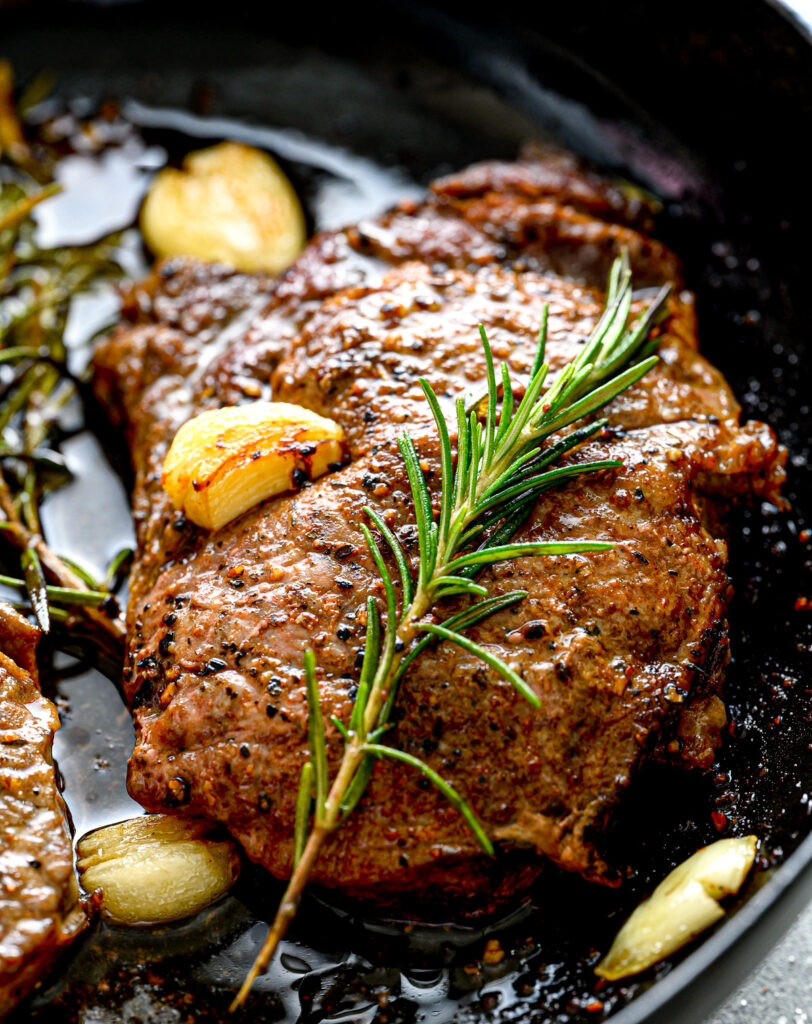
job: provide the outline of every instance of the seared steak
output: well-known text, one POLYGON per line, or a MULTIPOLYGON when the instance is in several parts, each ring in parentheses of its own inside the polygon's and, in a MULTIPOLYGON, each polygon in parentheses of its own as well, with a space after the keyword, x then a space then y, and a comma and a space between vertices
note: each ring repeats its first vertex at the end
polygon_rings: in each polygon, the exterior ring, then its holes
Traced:
MULTIPOLYGON (((638 766, 649 756, 675 757, 688 766, 709 767, 726 717, 718 695, 727 653, 726 545, 719 526, 718 504, 739 491, 774 496, 781 481, 783 456, 768 426, 739 423, 739 406, 722 376, 698 351, 692 299, 681 291, 678 261, 642 231, 648 212, 637 202, 558 155, 533 152, 514 164, 483 164, 434 184, 430 197, 339 233, 319 235, 278 282, 180 260, 166 261, 133 293, 126 322, 100 347, 96 359, 96 391, 129 436, 136 475, 134 507, 140 549, 132 576, 125 686, 138 732, 128 776, 131 794, 152 812, 174 807, 224 822, 254 859, 282 878, 291 870, 292 828, 299 771, 308 754, 302 656, 308 644, 316 650, 324 714, 348 719, 364 637, 364 598, 383 592, 359 530, 364 505, 375 505, 414 556, 409 490, 395 437, 408 427, 436 491, 439 479, 435 432, 417 380, 426 377, 451 413, 454 398, 483 384, 484 362, 475 325, 484 323, 498 359, 526 382, 545 301, 550 304, 548 356, 554 370, 576 354, 600 314, 605 274, 617 253, 628 250, 639 288, 671 282, 678 286, 660 335, 660 364, 607 410, 612 428, 572 458, 621 457, 623 469, 587 477, 544 497, 520 535, 525 540, 593 538, 614 541, 611 553, 528 559, 495 566, 481 577, 493 594, 521 587, 530 594, 519 606, 485 621, 471 634, 514 665, 542 698, 538 712, 474 658, 445 643, 420 657, 401 687, 398 725, 387 741, 424 758, 465 795, 500 848, 527 851, 501 890, 524 884, 546 861, 606 883, 618 877, 600 854, 600 831, 638 766), (161 463, 178 425, 200 410, 271 395, 337 419, 346 431, 350 464, 297 492, 269 500, 215 534, 204 533, 176 514, 160 487, 161 463)), ((411 768, 389 760, 377 765, 362 805, 330 841, 313 874, 319 882, 377 900, 435 890, 490 901, 497 874, 456 812, 411 768)), ((328 739, 334 769, 342 747, 330 725, 328 739)))
POLYGON ((33 986, 58 953, 83 928, 85 917, 78 905, 70 834, 50 755, 54 731, 60 726, 56 709, 39 691, 34 655, 38 631, 8 606, 0 603, 0 886, 0 1017, 4 1016, 33 986))

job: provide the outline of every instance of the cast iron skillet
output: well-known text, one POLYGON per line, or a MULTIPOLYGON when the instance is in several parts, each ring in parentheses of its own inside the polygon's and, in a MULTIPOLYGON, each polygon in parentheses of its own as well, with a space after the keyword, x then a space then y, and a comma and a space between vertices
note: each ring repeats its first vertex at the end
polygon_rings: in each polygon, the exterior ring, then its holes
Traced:
MULTIPOLYGON (((808 336, 812 298, 808 275, 812 219, 806 150, 812 97, 812 54, 808 39, 781 9, 753 0, 731 7, 685 0, 678 12, 638 0, 615 6, 585 1, 577 5, 514 5, 474 12, 470 4, 359 4, 339 9, 234 4, 209 19, 199 5, 144 3, 118 7, 22 4, 3 13, 2 48, 23 76, 45 67, 55 70, 62 95, 138 100, 147 138, 177 153, 193 142, 153 108, 174 108, 300 131, 375 162, 396 178, 423 183, 439 172, 487 157, 511 157, 524 139, 542 132, 658 194, 664 203, 657 234, 684 258, 687 283, 696 293, 704 349, 729 377, 748 415, 771 422, 791 452, 786 511, 769 506, 738 511, 732 525, 733 653, 726 691, 734 725, 713 772, 699 779, 653 770, 636 784, 609 838, 615 857, 633 867, 620 895, 553 873, 497 932, 509 956, 497 967, 474 966, 485 936, 468 929, 405 931, 362 919, 310 896, 276 970, 259 986, 244 1020, 468 1021, 495 1020, 697 1023, 765 954, 812 893, 812 615, 797 598, 812 597, 812 564, 804 527, 810 513, 808 336), (637 981, 594 990, 593 965, 627 912, 670 865, 720 834, 755 832, 764 839, 762 863, 728 918, 702 942, 637 981)), ((133 933, 96 925, 19 1016, 19 1020, 225 1020, 225 1008, 280 892, 261 872, 246 873, 234 896, 178 927, 133 933)), ((107 743, 107 760, 120 767, 131 739, 127 717, 111 686, 92 672, 59 683, 66 723, 58 750, 79 830, 93 823, 89 794, 123 804, 115 783, 81 777, 76 749, 107 743), (78 720, 100 724, 81 738, 78 720)), ((284 151, 279 155, 307 202, 317 196, 325 172, 284 151)), ((106 514, 73 500, 74 535, 97 534, 106 514)), ((206 126, 184 122, 185 129, 206 138, 206 126)))

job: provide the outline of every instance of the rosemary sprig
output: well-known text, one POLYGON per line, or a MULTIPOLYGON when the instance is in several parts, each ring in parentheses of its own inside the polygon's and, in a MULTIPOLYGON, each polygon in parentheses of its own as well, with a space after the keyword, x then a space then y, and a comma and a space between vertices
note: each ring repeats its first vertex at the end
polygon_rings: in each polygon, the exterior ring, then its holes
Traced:
POLYGON ((590 421, 570 431, 643 376, 658 361, 648 336, 663 308, 669 289, 663 289, 651 305, 627 327, 632 303, 631 273, 626 256, 616 261, 609 276, 605 310, 582 350, 545 390, 550 369, 545 360, 547 311, 545 307, 534 363, 524 395, 517 404, 507 367, 496 369, 485 328, 479 328, 486 364, 486 393, 467 410, 463 399, 456 400, 456 466, 449 429, 434 391, 425 380, 419 381, 435 422, 440 443, 441 481, 437 515, 412 437, 406 431, 397 439, 411 488, 418 539, 418 560, 416 580, 400 542, 375 509, 364 509, 377 538, 367 525, 360 526, 384 587, 386 608, 383 620, 373 597, 367 600, 367 637, 358 688, 348 724, 331 719, 344 744, 344 754, 332 783, 328 779, 325 734, 313 651, 305 651, 304 672, 308 698, 310 759, 303 768, 295 825, 293 873, 263 946, 231 1007, 242 1004, 257 976, 265 970, 297 910, 306 882, 325 841, 360 801, 377 758, 395 758, 420 770, 462 814, 485 854, 495 853, 490 838, 463 796, 419 758, 379 742, 392 725, 391 713, 399 684, 410 664, 431 642, 448 641, 479 657, 535 708, 541 703, 533 690, 514 670, 463 631, 526 596, 523 590, 492 597, 474 578, 485 565, 518 557, 604 551, 613 546, 604 542, 516 542, 512 540, 542 493, 570 478, 621 466, 620 461, 610 459, 555 466, 562 457, 603 429, 606 420, 590 421), (433 614, 444 598, 463 594, 479 600, 442 623, 433 614), (401 588, 401 606, 382 548, 393 558, 401 588))
MULTIPOLYGON (((24 563, 26 554, 32 555, 38 565, 37 576, 38 574, 37 587, 41 588, 42 598, 49 604, 57 604, 98 606, 110 601, 111 594, 107 591, 84 588, 73 588, 50 585, 45 582, 44 574, 33 549, 28 549, 23 556, 24 563)), ((22 589, 30 590, 28 581, 0 574, 0 585, 22 589)))
POLYGON ((126 632, 110 592, 113 581, 119 579, 118 565, 106 583, 96 583, 85 571, 54 553, 44 539, 39 519, 39 503, 46 492, 69 477, 61 457, 46 446, 60 435, 60 417, 64 408, 77 395, 77 383, 68 370, 64 333, 72 297, 122 273, 115 257, 116 237, 112 236, 92 245, 42 249, 37 245, 31 213, 38 204, 58 192, 59 186, 48 181, 51 169, 34 161, 13 103, 13 81, 9 65, 0 61, 0 156, 3 160, 0 188, 0 521, 0 536, 19 552, 19 577, 0 577, 1 583, 26 590, 29 604, 43 632, 48 632, 53 622, 87 626, 112 657, 119 660, 126 632))

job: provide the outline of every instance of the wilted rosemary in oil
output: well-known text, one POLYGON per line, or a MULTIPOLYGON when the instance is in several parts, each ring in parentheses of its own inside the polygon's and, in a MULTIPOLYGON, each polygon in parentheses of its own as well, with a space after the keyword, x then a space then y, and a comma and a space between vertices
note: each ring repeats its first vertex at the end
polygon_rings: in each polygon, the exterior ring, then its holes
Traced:
POLYGON ((111 565, 107 581, 95 581, 83 568, 53 553, 43 537, 38 508, 43 496, 70 476, 60 455, 51 446, 61 433, 60 419, 67 404, 76 398, 78 383, 68 370, 64 334, 72 298, 122 273, 115 256, 117 239, 111 236, 92 245, 41 249, 36 242, 32 209, 58 191, 58 186, 48 182, 50 169, 35 160, 27 144, 12 98, 12 78, 8 64, 0 61, 0 534, 18 553, 19 575, 0 575, 0 583, 24 592, 42 630, 48 632, 53 621, 86 627, 118 661, 125 632, 115 610, 111 590, 128 552, 124 552, 111 565))
POLYGON ((392 725, 391 713, 400 682, 409 666, 431 642, 448 641, 479 657, 534 706, 540 706, 536 694, 513 669, 464 634, 466 629, 527 596, 523 590, 492 597, 474 578, 486 564, 532 555, 558 555, 606 550, 613 545, 602 542, 519 543, 511 541, 542 493, 569 478, 620 466, 614 459, 555 466, 563 456, 601 430, 606 420, 593 420, 570 431, 643 376, 657 361, 649 334, 665 303, 667 288, 627 327, 633 295, 628 259, 616 260, 609 277, 605 311, 582 350, 545 390, 550 367, 545 362, 547 311, 545 307, 535 359, 524 395, 517 405, 507 366, 496 369, 485 329, 479 328, 486 362, 487 388, 482 400, 469 410, 460 398, 456 404, 457 457, 455 466, 450 433, 434 391, 424 379, 420 383, 436 423, 441 453, 441 490, 437 517, 411 436, 405 431, 398 440, 411 488, 420 553, 416 580, 398 540, 374 508, 364 509, 372 527, 360 527, 383 582, 386 598, 385 617, 372 596, 367 599, 367 636, 357 693, 349 722, 331 719, 344 741, 344 754, 335 778, 328 778, 325 732, 312 649, 305 652, 304 669, 308 697, 310 758, 302 770, 295 826, 295 867, 269 934, 232 1007, 241 1004, 258 974, 264 971, 295 913, 311 870, 327 837, 351 813, 363 794, 377 758, 391 758, 408 763, 424 774, 464 817, 482 849, 491 856, 494 847, 472 808, 449 783, 418 758, 381 742, 392 725), (462 594, 477 599, 467 608, 440 623, 434 618, 444 598, 462 594), (397 567, 402 597, 398 608, 395 586, 381 548, 385 543, 397 567))

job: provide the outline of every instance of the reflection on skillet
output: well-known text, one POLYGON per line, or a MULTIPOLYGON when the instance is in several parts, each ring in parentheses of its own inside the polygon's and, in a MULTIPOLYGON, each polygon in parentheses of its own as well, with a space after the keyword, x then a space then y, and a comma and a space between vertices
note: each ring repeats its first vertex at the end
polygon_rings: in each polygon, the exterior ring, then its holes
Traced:
MULTIPOLYGON (((589 888, 572 876, 557 877, 552 885, 542 884, 498 933, 507 955, 499 964, 482 963, 483 934, 466 928, 389 930, 358 920, 331 904, 330 919, 347 923, 335 926, 335 938, 323 936, 325 909, 311 902, 297 922, 293 937, 314 944, 309 949, 290 945, 272 972, 259 984, 249 1012, 261 1019, 277 1019, 284 1012, 321 1018, 350 1012, 369 1020, 380 1011, 390 1019, 413 1019, 419 1007, 430 1003, 443 1019, 453 1013, 478 1015, 482 1007, 504 1009, 516 996, 565 1019, 594 1019, 618 1006, 635 990, 635 983, 606 990, 596 1004, 591 967, 640 891, 645 891, 663 868, 728 827, 751 829, 767 837, 766 850, 771 851, 769 827, 784 835, 784 823, 764 823, 758 804, 749 806, 740 793, 756 793, 732 745, 724 750, 714 776, 681 782, 677 803, 663 808, 659 793, 676 791, 670 767, 658 767, 632 793, 612 830, 613 859, 639 864, 622 901, 615 894, 589 888), (650 827, 642 846, 636 836, 630 858, 628 822, 638 821, 643 812, 650 827), (352 955, 335 939, 351 935, 352 955)), ((129 1013, 145 1012, 154 1000, 180 1011, 193 1004, 196 1019, 220 1019, 232 991, 248 964, 264 929, 251 923, 256 913, 267 920, 278 893, 263 879, 268 898, 257 904, 258 876, 252 873, 226 902, 179 927, 134 936, 101 923, 67 968, 64 981, 38 995, 34 1010, 41 1018, 74 1013, 97 998, 97 980, 105 976, 106 1000, 112 1008, 127 1003, 129 1013), (112 969, 105 951, 112 949, 117 957, 112 969), (171 981, 183 977, 176 996, 171 981)), ((98 815, 83 807, 79 789, 92 796, 98 779, 113 776, 118 759, 100 767, 91 786, 69 776, 70 743, 76 752, 95 744, 80 735, 88 720, 63 706, 68 757, 59 756, 68 780, 68 798, 86 825, 112 820, 108 809, 98 815)), ((788 672, 781 672, 755 706, 743 685, 742 704, 733 706, 735 727, 747 726, 750 744, 776 718, 773 701, 802 701, 788 672)), ((767 508, 766 526, 777 558, 784 556, 793 534, 787 518, 767 508)), ((762 522, 757 511, 742 510, 745 549, 752 545, 754 558, 761 545, 762 522)), ((80 706, 95 706, 88 678, 66 681, 61 687, 80 706)), ((72 499, 79 506, 83 476, 98 471, 98 462, 89 460, 79 467, 72 499)), ((130 729, 120 713, 118 750, 127 750, 130 729)), ((51 499, 53 522, 61 518, 56 511, 68 492, 57 492, 51 499)), ((109 695, 108 685, 96 676, 91 684, 109 695)), ((185 140, 174 138, 179 150, 189 147, 185 140)))

